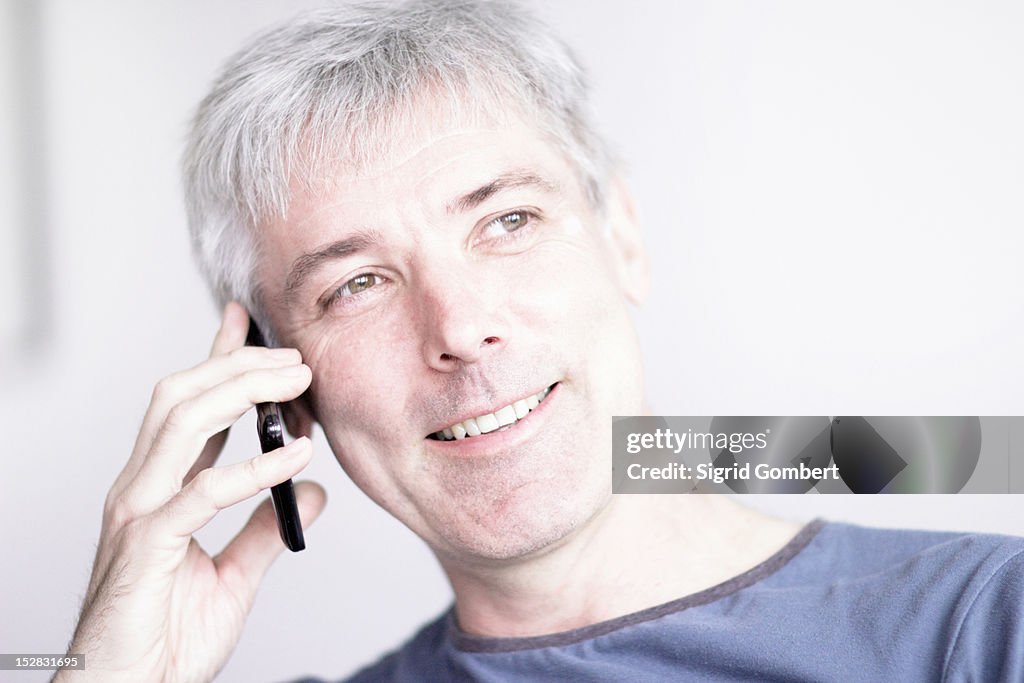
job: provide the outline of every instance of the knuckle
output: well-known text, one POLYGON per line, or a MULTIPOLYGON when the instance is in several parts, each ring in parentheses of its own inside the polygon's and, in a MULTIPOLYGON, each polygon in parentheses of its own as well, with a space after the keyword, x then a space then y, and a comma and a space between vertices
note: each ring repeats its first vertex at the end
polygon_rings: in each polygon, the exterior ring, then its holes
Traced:
POLYGON ((125 548, 131 548, 137 546, 143 542, 148 532, 149 526, 142 518, 135 518, 126 522, 117 532, 120 547, 125 548))
POLYGON ((175 405, 167 412, 165 420, 165 428, 176 430, 183 430, 188 428, 190 424, 190 417, 191 413, 189 400, 175 405))
POLYGON ((104 526, 116 529, 122 528, 132 520, 133 513, 124 498, 111 492, 107 497, 104 504, 104 526))
POLYGON ((103 511, 105 516, 114 511, 114 510, 120 499, 120 492, 115 488, 111 488, 107 493, 104 500, 103 511))
POLYGON ((173 401, 178 396, 181 389, 182 382, 181 373, 175 373, 159 380, 155 386, 153 391, 152 398, 152 403, 164 403, 173 401))
POLYGON ((254 481, 262 483, 262 479, 265 472, 265 456, 257 456, 246 461, 243 466, 243 471, 247 477, 254 481))
POLYGON ((216 489, 218 474, 213 468, 207 468, 198 472, 189 485, 193 497, 203 500, 211 500, 216 489))

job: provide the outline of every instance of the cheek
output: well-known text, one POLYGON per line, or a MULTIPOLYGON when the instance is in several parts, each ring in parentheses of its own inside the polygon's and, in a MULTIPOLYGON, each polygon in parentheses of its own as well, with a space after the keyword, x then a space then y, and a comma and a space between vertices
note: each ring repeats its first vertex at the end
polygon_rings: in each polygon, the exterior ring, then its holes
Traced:
POLYGON ((594 228, 581 227, 540 244, 515 277, 516 293, 509 297, 509 308, 522 319, 531 321, 534 328, 546 335, 564 339, 565 350, 582 350, 582 346, 608 333, 607 327, 619 314, 622 307, 618 291, 597 237, 585 232, 594 228))
POLYGON ((603 238, 591 228, 589 233, 545 244, 532 264, 527 280, 531 283, 528 296, 511 297, 511 307, 521 307, 521 315, 532 320, 531 328, 566 355, 570 366, 568 378, 580 394, 590 398, 582 403, 590 419, 603 426, 612 414, 634 414, 641 410, 643 370, 638 342, 623 292, 619 286, 603 238))
POLYGON ((408 434, 395 427, 403 424, 403 403, 410 391, 409 378, 413 376, 410 334, 400 320, 378 319, 361 320, 359 325, 342 325, 336 320, 326 320, 320 333, 300 350, 313 371, 314 379, 310 389, 314 409, 336 459, 354 483, 372 499, 396 515, 408 507, 397 481, 403 478, 397 471, 409 464, 402 456, 408 445, 408 434))
POLYGON ((315 336, 300 347, 305 361, 314 372, 310 391, 319 421, 333 432, 341 433, 356 431, 368 432, 379 438, 391 415, 402 410, 403 378, 409 377, 412 370, 403 365, 410 362, 412 338, 399 314, 370 316, 351 324, 326 317, 315 336))

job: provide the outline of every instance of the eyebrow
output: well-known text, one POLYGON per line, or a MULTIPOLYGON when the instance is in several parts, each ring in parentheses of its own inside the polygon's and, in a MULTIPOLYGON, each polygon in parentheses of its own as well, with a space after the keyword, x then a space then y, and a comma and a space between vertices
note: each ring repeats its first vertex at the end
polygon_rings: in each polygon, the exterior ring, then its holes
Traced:
POLYGON ((289 300, 293 299, 309 278, 326 262, 347 257, 365 250, 381 242, 381 236, 378 232, 360 230, 349 236, 331 243, 313 252, 304 254, 295 260, 287 277, 284 289, 284 299, 289 300))
POLYGON ((543 178, 532 171, 517 170, 504 173, 482 186, 460 197, 446 207, 449 214, 464 212, 474 209, 491 197, 500 192, 519 187, 535 187, 548 192, 557 192, 558 186, 554 183, 543 178))
MULTIPOLYGON (((370 230, 360 230, 344 238, 333 242, 312 252, 304 254, 296 258, 286 279, 284 290, 284 300, 293 300, 311 276, 327 262, 347 257, 368 249, 382 242, 382 237, 379 232, 370 230)), ((550 193, 555 193, 559 189, 557 185, 528 170, 516 170, 503 173, 485 184, 459 197, 446 205, 447 214, 464 213, 476 208, 493 196, 503 191, 521 187, 535 187, 550 193)))

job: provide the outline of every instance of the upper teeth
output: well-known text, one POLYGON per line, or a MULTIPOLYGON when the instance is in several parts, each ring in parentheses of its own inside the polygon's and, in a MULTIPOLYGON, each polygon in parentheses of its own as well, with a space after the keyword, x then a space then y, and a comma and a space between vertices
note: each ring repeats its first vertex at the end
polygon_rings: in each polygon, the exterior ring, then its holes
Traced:
POLYGON ((478 436, 515 423, 523 418, 539 404, 547 395, 552 387, 548 387, 537 393, 516 401, 494 412, 474 417, 452 425, 431 435, 436 438, 442 440, 462 439, 468 436, 478 436))

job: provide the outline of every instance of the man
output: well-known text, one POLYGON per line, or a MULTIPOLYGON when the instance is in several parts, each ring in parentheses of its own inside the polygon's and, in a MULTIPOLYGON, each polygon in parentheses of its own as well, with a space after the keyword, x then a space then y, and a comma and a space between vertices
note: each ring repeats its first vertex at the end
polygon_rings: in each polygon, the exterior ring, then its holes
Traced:
MULTIPOLYGON (((868 530, 817 522, 800 529, 713 496, 611 496, 611 415, 645 414, 641 359, 626 305, 643 301, 647 280, 645 254, 629 195, 587 115, 583 75, 565 47, 531 16, 504 3, 430 1, 353 7, 312 14, 258 38, 232 60, 199 109, 185 162, 190 218, 200 266, 226 309, 209 360, 159 383, 133 453, 108 495, 95 568, 70 651, 84 654, 89 668, 77 680, 211 680, 232 652, 264 571, 281 549, 271 508, 265 503, 228 547, 211 559, 191 537, 219 511, 300 473, 311 457, 308 435, 319 422, 340 465, 363 491, 428 542, 452 583, 455 607, 398 651, 357 676, 357 680, 1019 680, 1024 678, 1024 543, 1020 539, 868 530), (214 467, 227 428, 257 402, 283 402, 292 444, 238 465, 214 467), (244 347, 250 312, 275 350, 244 347)), ((296 487, 302 520, 311 523, 325 505, 323 490, 307 482, 296 487)))

